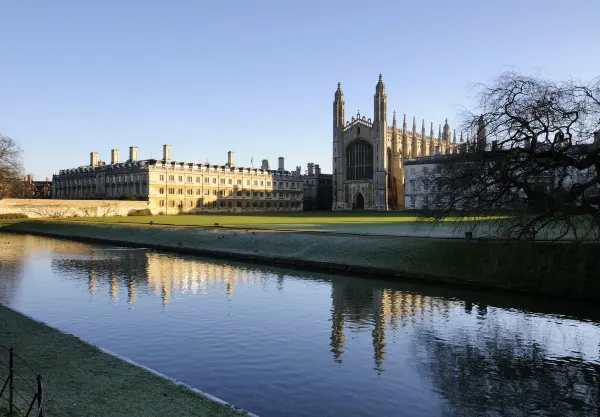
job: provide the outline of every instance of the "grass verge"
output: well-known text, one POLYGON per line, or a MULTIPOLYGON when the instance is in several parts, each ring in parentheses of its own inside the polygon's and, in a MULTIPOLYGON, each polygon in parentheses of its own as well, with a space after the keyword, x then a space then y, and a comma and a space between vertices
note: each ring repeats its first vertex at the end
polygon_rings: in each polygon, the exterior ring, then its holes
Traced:
MULTIPOLYGON (((473 219, 448 218, 434 228, 434 222, 426 219, 421 219, 418 214, 406 212, 372 212, 279 212, 228 214, 218 214, 118 217, 81 218, 67 219, 61 221, 73 221, 87 223, 111 223, 148 224, 195 227, 211 227, 217 224, 221 227, 290 230, 361 234, 376 234, 396 236, 425 236, 450 237, 462 234, 462 229, 469 226, 473 219)), ((476 220, 484 223, 492 218, 480 219, 476 220)))
MULTIPOLYGON (((229 417, 246 415, 228 407, 209 400, 171 382, 142 369, 129 364, 109 355, 71 335, 65 334, 28 318, 0 305, 0 341, 5 346, 12 346, 17 354, 24 358, 31 367, 43 377, 47 411, 44 415, 51 417, 97 417, 114 416, 143 417, 154 416, 158 417, 171 416, 218 416, 229 417)), ((2 415, 1 408, 6 406, 0 403, 0 415, 2 415)))

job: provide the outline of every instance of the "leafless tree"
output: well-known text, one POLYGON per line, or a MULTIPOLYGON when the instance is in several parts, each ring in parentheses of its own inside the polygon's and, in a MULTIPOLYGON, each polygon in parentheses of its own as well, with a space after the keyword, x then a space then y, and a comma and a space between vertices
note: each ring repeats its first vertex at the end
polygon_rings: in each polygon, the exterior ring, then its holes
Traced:
POLYGON ((22 175, 23 171, 22 160, 22 151, 17 144, 11 137, 0 135, 0 198, 19 196, 18 194, 22 193, 24 185, 22 175))
POLYGON ((522 238, 542 235, 556 239, 564 238, 599 241, 600 231, 600 78, 587 82, 568 81, 556 82, 507 71, 489 85, 478 85, 474 109, 461 113, 464 128, 476 138, 472 144, 462 144, 462 153, 444 158, 446 162, 438 164, 432 176, 421 179, 431 192, 430 205, 437 207, 436 218, 443 219, 459 212, 463 214, 476 212, 481 215, 508 215, 511 219, 494 223, 500 228, 495 232, 507 237, 522 238))

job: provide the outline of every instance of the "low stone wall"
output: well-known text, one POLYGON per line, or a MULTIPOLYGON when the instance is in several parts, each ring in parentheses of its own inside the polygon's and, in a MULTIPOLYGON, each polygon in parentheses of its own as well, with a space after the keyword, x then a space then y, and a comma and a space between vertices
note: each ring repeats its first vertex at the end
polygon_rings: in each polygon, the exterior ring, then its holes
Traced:
POLYGON ((133 209, 142 209, 151 208, 155 215, 158 211, 152 208, 147 201, 94 200, 66 200, 44 199, 0 199, 0 214, 15 213, 20 213, 25 214, 31 218, 54 218, 79 217, 126 216, 129 211, 133 209))

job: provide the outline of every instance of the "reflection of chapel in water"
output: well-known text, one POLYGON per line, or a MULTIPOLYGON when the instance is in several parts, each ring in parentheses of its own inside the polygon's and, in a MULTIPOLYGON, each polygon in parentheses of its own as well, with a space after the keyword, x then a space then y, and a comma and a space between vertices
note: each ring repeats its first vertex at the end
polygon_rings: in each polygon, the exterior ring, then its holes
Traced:
MULTIPOLYGON (((237 285, 266 285, 268 273, 233 266, 171 256, 150 252, 129 251, 110 258, 92 256, 88 260, 74 259, 55 261, 55 268, 86 270, 90 295, 97 293, 98 282, 104 282, 113 301, 118 302, 120 288, 125 287, 127 291, 127 303, 134 304, 137 300, 139 286, 161 297, 163 306, 168 305, 174 294, 203 294, 223 291, 228 299, 232 298, 237 285)), ((334 360, 342 364, 344 351, 352 348, 347 339, 348 332, 371 332, 375 370, 381 372, 386 358, 389 332, 393 333, 409 325, 413 325, 433 314, 448 315, 452 302, 443 299, 407 292, 377 287, 335 276, 331 281, 332 297, 331 318, 332 322, 330 344, 334 360)), ((284 275, 278 275, 276 285, 279 292, 283 291, 284 275)))
POLYGON ((372 327, 372 338, 375 369, 381 373, 386 356, 386 334, 390 329, 393 333, 409 324, 413 325, 427 316, 437 312, 448 315, 451 305, 449 301, 419 294, 381 288, 348 284, 341 279, 333 279, 332 284, 332 316, 331 349, 335 361, 341 364, 347 340, 344 332, 372 327))

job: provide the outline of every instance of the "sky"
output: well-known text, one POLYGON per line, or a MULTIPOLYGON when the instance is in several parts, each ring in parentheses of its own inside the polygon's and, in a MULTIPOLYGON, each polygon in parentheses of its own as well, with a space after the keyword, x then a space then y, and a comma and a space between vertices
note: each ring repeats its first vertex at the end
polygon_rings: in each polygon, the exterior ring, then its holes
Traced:
POLYGON ((459 109, 472 106, 473 84, 490 81, 504 71, 513 70, 554 79, 591 79, 600 75, 600 24, 600 0, 401 1, 265 0, 214 1, 184 0, 118 0, 86 1, 0 0, 0 133, 15 139, 23 150, 24 170, 40 180, 64 169, 89 164, 89 152, 98 151, 100 159, 109 162, 111 148, 120 149, 121 161, 127 159, 129 146, 138 146, 140 158, 160 158, 163 144, 171 144, 171 158, 176 161, 226 163, 228 151, 234 151, 237 166, 259 166, 264 157, 275 167, 279 156, 285 157, 286 170, 314 162, 330 173, 332 162, 332 104, 338 81, 345 94, 347 120, 357 113, 372 118, 375 87, 380 72, 387 89, 389 125, 394 111, 408 116, 409 128, 415 115, 419 129, 422 118, 436 127, 447 118, 453 129, 459 109))

